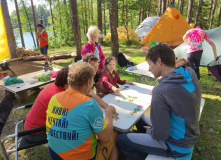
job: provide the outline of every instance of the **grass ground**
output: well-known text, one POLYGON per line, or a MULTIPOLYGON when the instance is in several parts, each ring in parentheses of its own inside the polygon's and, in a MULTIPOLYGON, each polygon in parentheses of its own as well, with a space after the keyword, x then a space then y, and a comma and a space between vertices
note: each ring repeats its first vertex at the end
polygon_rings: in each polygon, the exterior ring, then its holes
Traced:
MULTIPOLYGON (((211 86, 213 83, 215 78, 212 76, 208 76, 208 72, 206 67, 200 67, 201 78, 200 82, 202 87, 202 96, 205 100, 205 105, 201 116, 200 123, 200 129, 201 133, 199 141, 195 146, 192 158, 192 160, 220 160, 221 158, 221 98, 220 96, 221 92, 221 86, 218 81, 211 90, 211 86)), ((39 159, 49 160, 50 158, 48 151, 47 145, 48 144, 21 151, 18 153, 20 154, 19 159, 28 159, 32 160, 39 159)), ((119 51, 124 53, 131 57, 131 61, 138 64, 144 61, 144 55, 141 51, 139 46, 128 46, 122 45, 119 51)), ((117 64, 117 69, 120 75, 121 79, 125 79, 129 81, 135 81, 134 77, 129 73, 125 72, 126 67, 119 67, 117 64)), ((63 47, 57 49, 49 50, 49 53, 52 54, 69 53, 76 49, 73 47, 63 47)), ((53 65, 57 67, 63 67, 68 65, 72 63, 73 59, 67 59, 53 65)), ((27 103, 32 103, 35 99, 40 91, 41 90, 36 90, 27 103)), ((102 48, 107 58, 110 54, 110 47, 103 46, 102 48)), ((14 117, 11 114, 9 120, 13 121, 17 121, 18 116, 14 117)), ((26 115, 27 111, 21 111, 16 114, 19 115, 26 115)), ((14 154, 10 154, 10 159, 13 159, 14 154)), ((22 119, 25 116, 21 116, 22 119)), ((6 142, 10 144, 10 141, 6 142)), ((124 160, 121 157, 120 160, 124 160)), ((8 127, 13 127, 11 126, 5 126, 8 127)))

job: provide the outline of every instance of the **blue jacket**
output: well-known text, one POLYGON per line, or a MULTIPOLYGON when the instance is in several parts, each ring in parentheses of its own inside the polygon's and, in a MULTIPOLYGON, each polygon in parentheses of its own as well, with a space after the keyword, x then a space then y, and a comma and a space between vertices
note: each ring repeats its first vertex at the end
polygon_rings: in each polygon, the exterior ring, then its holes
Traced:
POLYGON ((194 144, 197 143, 200 134, 199 127, 199 117, 201 97, 201 87, 194 70, 185 66, 183 66, 161 78, 159 84, 153 89, 152 94, 151 111, 150 116, 152 124, 152 128, 146 131, 154 138, 160 140, 165 140, 170 147, 177 152, 182 153, 191 153, 193 149, 194 144))

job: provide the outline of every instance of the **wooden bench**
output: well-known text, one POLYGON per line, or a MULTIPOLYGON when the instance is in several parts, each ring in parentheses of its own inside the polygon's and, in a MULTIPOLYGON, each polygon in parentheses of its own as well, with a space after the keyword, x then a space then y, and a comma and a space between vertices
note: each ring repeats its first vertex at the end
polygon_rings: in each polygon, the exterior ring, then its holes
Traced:
MULTIPOLYGON (((148 155, 145 160, 174 160, 174 158, 170 157, 165 157, 156 155, 148 154, 148 155)), ((199 119, 200 121, 201 114, 204 106, 205 100, 206 99, 201 98, 201 102, 200 111, 199 119)))

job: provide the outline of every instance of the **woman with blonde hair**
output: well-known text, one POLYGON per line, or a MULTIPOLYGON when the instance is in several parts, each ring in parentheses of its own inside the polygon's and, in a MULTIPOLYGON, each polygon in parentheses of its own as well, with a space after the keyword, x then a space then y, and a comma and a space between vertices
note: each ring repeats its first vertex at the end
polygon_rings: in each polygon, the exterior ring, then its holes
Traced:
POLYGON ((98 28, 95 26, 90 26, 87 33, 87 36, 89 40, 83 47, 81 53, 81 55, 82 57, 88 53, 92 53, 93 54, 98 58, 99 62, 99 68, 97 72, 99 74, 101 74, 101 72, 103 69, 104 64, 105 60, 105 57, 102 50, 101 46, 96 42, 100 32, 98 28))

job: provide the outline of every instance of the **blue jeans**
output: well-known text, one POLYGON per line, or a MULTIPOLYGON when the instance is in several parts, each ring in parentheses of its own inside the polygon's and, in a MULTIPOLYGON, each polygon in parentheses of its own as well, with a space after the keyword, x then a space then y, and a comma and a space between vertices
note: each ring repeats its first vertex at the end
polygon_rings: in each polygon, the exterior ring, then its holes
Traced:
POLYGON ((188 60, 191 64, 192 69, 194 70, 199 80, 200 80, 200 74, 199 70, 200 62, 202 56, 203 50, 198 50, 200 51, 196 51, 191 53, 187 53, 187 58, 188 60))
MULTIPOLYGON (((171 155, 168 151, 168 146, 167 146, 165 141, 161 140, 157 140, 153 138, 148 134, 146 133, 146 129, 143 129, 143 126, 151 126, 150 117, 149 115, 144 115, 141 119, 136 125, 139 132, 144 132, 142 133, 126 133, 118 135, 116 142, 118 149, 130 160, 143 160, 147 157, 148 153, 151 154, 163 156, 167 157, 169 153, 169 157, 171 155)), ((173 150, 171 150, 171 152, 174 157, 182 157, 188 155, 186 154, 179 153, 173 150)))

